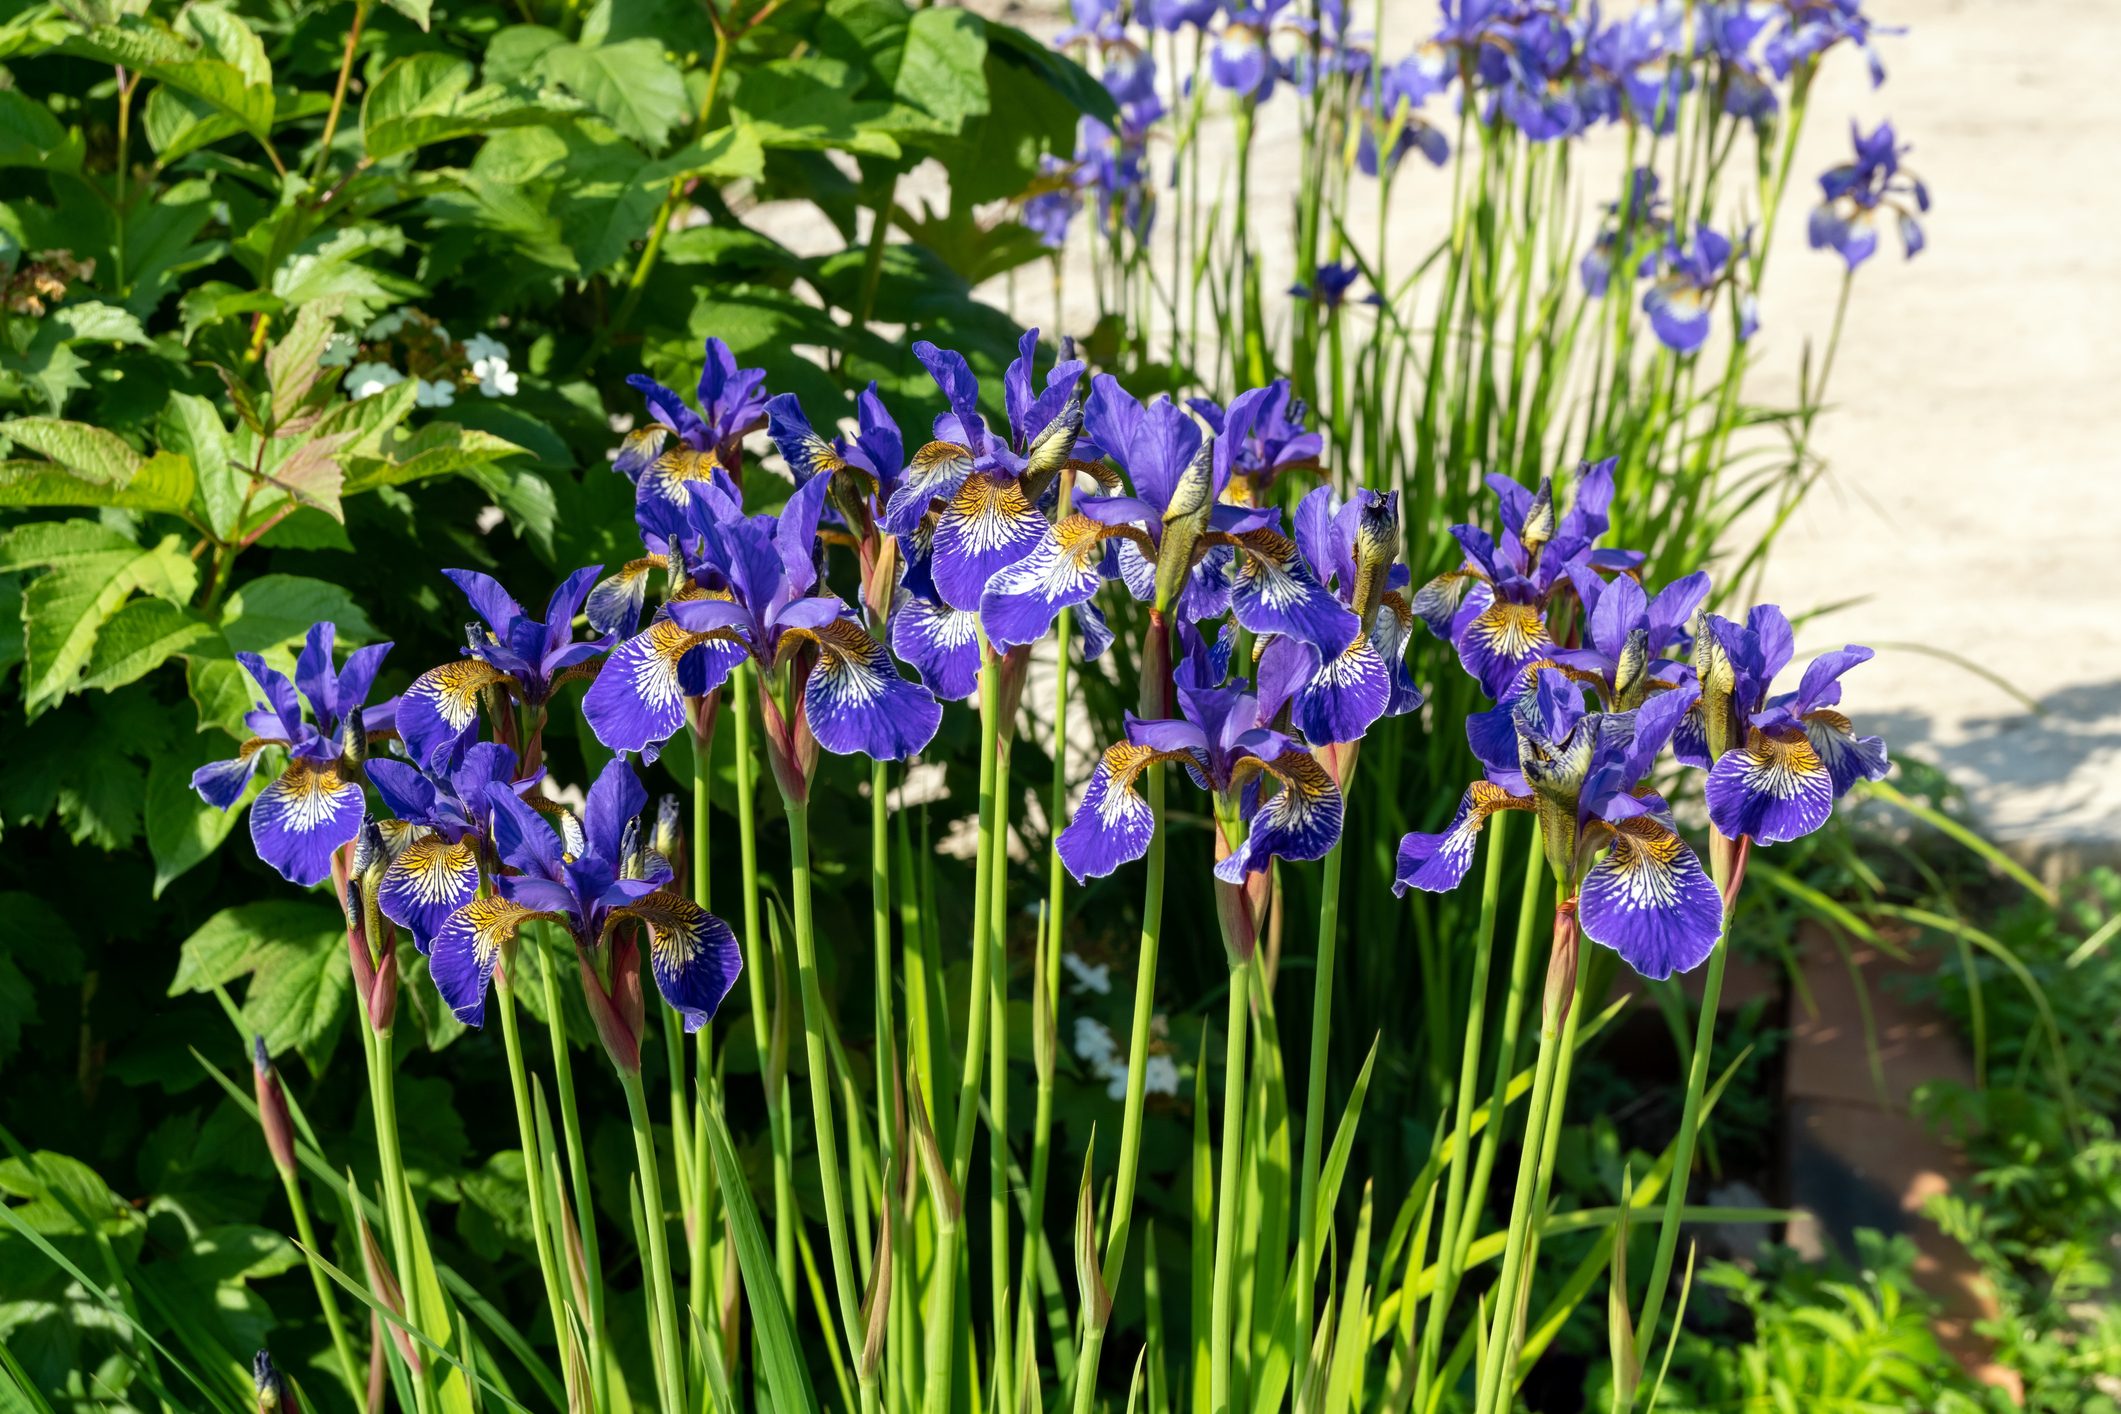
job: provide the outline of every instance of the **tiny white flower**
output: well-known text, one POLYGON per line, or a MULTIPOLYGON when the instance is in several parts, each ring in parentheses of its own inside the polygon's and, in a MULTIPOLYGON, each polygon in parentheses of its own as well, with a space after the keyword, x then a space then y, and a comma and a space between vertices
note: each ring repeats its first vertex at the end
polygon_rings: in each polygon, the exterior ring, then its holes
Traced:
POLYGON ((354 366, 344 377, 342 386, 352 399, 359 401, 404 381, 404 375, 389 365, 377 362, 363 362, 354 366))
POLYGON ((422 407, 447 407, 453 404, 455 388, 450 383, 420 379, 416 392, 416 405, 422 407))
POLYGON ((364 332, 364 338, 372 341, 386 339, 395 334, 405 326, 409 317, 406 311, 401 309, 380 316, 370 324, 364 332))
POLYGON ((463 346, 463 355, 473 366, 475 374, 480 361, 497 360, 505 364, 510 354, 505 345, 482 331, 466 340, 463 346))
POLYGON ((607 423, 612 433, 619 435, 623 435, 633 430, 636 420, 634 414, 626 412, 608 414, 607 423))
POLYGON ((1116 1039, 1110 1029, 1094 1017, 1082 1016, 1075 1020, 1074 1049, 1077 1056, 1095 1073, 1105 1075, 1115 1066, 1118 1050, 1116 1039))
POLYGON ((1111 988, 1110 964, 1089 964, 1073 952, 1063 952, 1061 960, 1065 968, 1070 972, 1075 989, 1079 992, 1089 992, 1101 995, 1109 995, 1111 988))
POLYGON ((345 367, 350 365, 358 349, 358 343, 352 336, 341 332, 335 332, 329 336, 325 348, 319 356, 320 365, 326 367, 345 367))
POLYGON ((1124 1100, 1127 1089, 1127 1068, 1123 1063, 1113 1067, 1107 1074, 1107 1093, 1109 1098, 1116 1101, 1124 1100))
POLYGON ((480 391, 488 398, 507 397, 515 395, 519 386, 519 376, 508 367, 505 357, 483 358, 474 362, 471 369, 473 376, 478 380, 480 391))
POLYGON ((1179 1086, 1179 1072, 1173 1057, 1163 1054, 1154 1054, 1147 1059, 1144 1075, 1144 1093, 1176 1096, 1179 1086))

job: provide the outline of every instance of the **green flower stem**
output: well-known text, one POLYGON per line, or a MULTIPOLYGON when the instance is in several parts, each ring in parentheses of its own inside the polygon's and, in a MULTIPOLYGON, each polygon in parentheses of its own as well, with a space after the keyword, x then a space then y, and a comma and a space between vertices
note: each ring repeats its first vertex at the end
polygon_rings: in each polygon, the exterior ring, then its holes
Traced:
POLYGON ((1537 827, 1530 834, 1511 967, 1488 1110, 1488 1119, 1476 1158, 1463 1219, 1457 1235, 1459 1272, 1464 1272, 1470 1247, 1486 1205, 1486 1197, 1498 1153, 1508 1102, 1508 1087, 1516 1069, 1524 1009, 1529 990, 1540 894, 1544 878, 1544 850, 1537 827))
MULTIPOLYGON (((1487 825, 1486 860, 1457 1092, 1448 1171, 1437 1284, 1423 1324, 1414 1407, 1425 1408, 1430 1383, 1441 1353, 1445 1321, 1463 1269, 1463 1251, 1456 1239, 1466 1207, 1467 1163, 1479 1063, 1482 1052, 1490 964, 1499 906, 1504 845, 1509 812, 1499 812, 1487 825)), ((1489 1131, 1499 1130, 1498 1111, 1491 1111, 1489 1131)))
POLYGON ((796 1207, 793 1184, 793 1145, 784 1105, 786 1091, 775 1072, 771 1024, 767 995, 767 960, 762 952, 756 813, 756 756, 753 745, 754 667, 747 661, 738 664, 728 696, 733 722, 741 873, 744 968, 747 981, 754 1041, 765 1097, 774 1167, 774 1227, 776 1266, 785 1305, 796 1310, 796 1249, 793 1224, 796 1207))
MULTIPOLYGON (((818 977, 811 903, 811 870, 806 801, 786 801, 790 841, 790 888, 813 1122, 837 1303, 847 1348, 858 1356, 862 1344, 859 1300, 847 1231, 847 1213, 833 1115, 831 1063, 824 1031, 824 1008, 818 977)), ((861 1374, 862 1403, 867 1407, 874 1402, 873 1374, 861 1374)))
POLYGON ((1236 1282, 1237 1212, 1243 1154, 1246 1050, 1249 1027, 1249 989, 1252 965, 1250 958, 1234 961, 1230 967, 1219 1182, 1216 1195, 1217 1217, 1211 1321, 1210 1414, 1228 1414, 1232 1407, 1233 1305, 1236 1282))
POLYGON ((999 723, 1000 659, 983 646, 980 691, 979 844, 976 852, 970 987, 968 993, 968 1018, 958 1099, 953 1119, 951 1177, 959 1192, 963 1194, 969 1173, 991 1007, 982 1000, 989 996, 991 953, 987 936, 992 916, 992 872, 990 823, 993 817, 996 794, 996 755, 999 723))
POLYGON ((989 970, 991 1009, 988 1068, 990 1143, 990 1271, 993 1347, 998 1365, 1006 1365, 1001 1356, 1013 1348, 1010 1289, 1008 1093, 1009 1065, 1008 969, 1006 956, 1008 788, 1011 724, 998 721, 995 741, 994 794, 985 848, 989 855, 989 909, 986 944, 992 955, 989 970))
POLYGON ((666 1414, 677 1414, 686 1408, 678 1339, 678 1326, 668 1249, 666 1214, 662 1200, 659 1166, 645 1090, 639 1071, 620 1070, 620 1079, 626 1098, 635 1148, 647 1249, 640 1254, 655 1324, 655 1356, 658 1386, 666 1414))
POLYGON ((1525 1273, 1525 1251, 1537 1215, 1533 1211, 1548 1114, 1554 1092, 1561 1035, 1565 1024, 1564 1005, 1553 986, 1554 966, 1551 961, 1549 994, 1542 1010, 1540 1040, 1502 1266, 1499 1272, 1487 1346, 1478 1384, 1477 1414, 1490 1414, 1504 1400, 1510 1347, 1525 1273))
MULTIPOLYGON (((1323 1141, 1327 1056, 1336 968, 1343 867, 1342 841, 1337 840, 1325 858, 1322 873, 1317 949, 1313 980, 1312 1013, 1299 1186, 1297 1264, 1294 1276, 1296 1338, 1294 1354, 1296 1388, 1308 1387, 1314 1318, 1313 1304, 1318 1250, 1317 1191, 1323 1141)), ((1344 798, 1352 785, 1356 757, 1354 743, 1344 749, 1344 777, 1340 785, 1344 798)))
POLYGON ((557 939, 540 954, 540 970, 550 1045, 553 1051, 557 1092, 574 1203, 574 1213, 581 1245, 588 1304, 589 1367, 595 1408, 600 1412, 612 1408, 604 1321, 605 1297, 599 1240, 582 1129, 576 1102, 570 1051, 557 975, 568 941, 554 929, 557 939))
POLYGON ((890 825, 888 803, 888 762, 873 759, 871 767, 871 887, 875 1012, 876 1119, 880 1164, 887 1190, 881 1206, 887 1221, 895 1209, 887 1189, 896 1170, 897 1138, 894 1077, 896 1070, 897 1050, 892 952, 890 825))
MULTIPOLYGON (((392 1028, 372 1029, 364 1025, 363 1033, 371 1037, 368 1051, 374 1124, 385 1193, 385 1215, 408 1321, 420 1331, 431 1333, 435 1328, 421 1300, 411 1235, 412 1211, 400 1148, 395 1103, 392 1028)), ((424 1413, 433 1403, 433 1367, 423 1362, 413 1376, 417 1407, 424 1413)))
MULTIPOLYGON (((714 1082, 713 1033, 711 1021, 695 1033, 694 1109, 688 1114, 688 1130, 676 1131, 675 1143, 689 1143, 694 1204, 688 1212, 687 1242, 688 1309, 700 1315, 697 1339, 712 1339, 709 1300, 711 1233, 713 1226, 714 1173, 708 1156, 707 1109, 714 1082)), ((692 898, 704 912, 710 909, 711 801, 711 737, 693 734, 693 778, 692 821, 689 836, 692 898)), ((684 1052, 681 1029, 670 1051, 673 1076, 680 1072, 684 1052)), ((666 1014, 674 1019, 676 1014, 665 1007, 666 1014)))
POLYGON ((553 1250, 552 1227, 546 1213, 543 1161, 536 1131, 514 993, 510 960, 493 974, 524 1164, 526 1194, 534 1244, 557 1348, 564 1355, 569 1339, 569 1326, 553 1250))
POLYGON ((1711 870, 1723 899, 1723 937, 1710 955, 1693 1050, 1690 1058, 1680 1128, 1675 1142, 1669 1187, 1640 1320, 1636 1326, 1636 1350, 1651 1350, 1674 1258, 1695 1145, 1697 1141, 1725 970, 1731 946, 1730 928, 1743 872, 1741 849, 1717 834, 1711 844, 1711 870))
POLYGON ((340 1372, 357 1407, 364 1405, 366 1393, 365 1373, 356 1357, 330 1284, 318 1263, 318 1254, 323 1251, 315 1234, 306 1199, 301 1189, 298 1170, 286 1170, 281 1176, 305 1259, 330 1336, 340 1372))

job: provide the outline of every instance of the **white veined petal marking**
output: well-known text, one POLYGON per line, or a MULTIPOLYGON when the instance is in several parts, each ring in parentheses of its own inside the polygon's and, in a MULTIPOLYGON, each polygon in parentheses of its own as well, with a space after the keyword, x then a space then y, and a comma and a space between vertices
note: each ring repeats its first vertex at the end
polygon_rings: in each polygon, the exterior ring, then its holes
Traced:
POLYGON ((470 846, 462 842, 452 845, 430 835, 407 846, 391 864, 390 872, 399 876, 413 899, 422 904, 449 903, 461 893, 465 882, 476 883, 476 863, 470 846))
POLYGON ((1685 845, 1678 835, 1649 816, 1638 816, 1614 824, 1609 862, 1611 875, 1623 904, 1631 910, 1662 911, 1677 902, 1679 878, 1678 860, 1685 845))
POLYGON ((335 768, 320 769, 299 759, 268 789, 277 794, 281 805, 281 822, 287 830, 300 834, 310 833, 330 821, 342 803, 345 791, 355 788, 340 779, 335 768))
POLYGON ((1487 645, 1499 657, 1518 658, 1535 652, 1552 643, 1549 633, 1537 609, 1529 605, 1498 601, 1480 614, 1469 631, 1487 645))
POLYGON ((1295 556, 1294 543, 1272 531, 1259 530, 1246 533, 1237 540, 1245 551, 1240 557, 1239 573, 1243 581, 1251 585, 1262 603, 1271 608, 1284 609, 1301 602, 1305 595, 1304 588, 1292 572, 1295 556))
POLYGON ((630 665, 632 686, 641 701, 651 707, 667 707, 682 697, 677 664, 691 648, 705 640, 705 635, 689 632, 671 620, 663 619, 650 625, 642 636, 647 640, 643 649, 630 665))
POLYGON ((977 554, 1003 549, 1037 533, 1038 526, 1025 523, 1035 514, 1015 482, 999 482, 983 473, 970 476, 950 502, 950 510, 959 521, 954 533, 963 552, 977 554))
POLYGON ((1819 790, 1828 777, 1825 764, 1804 732, 1772 735, 1756 730, 1751 732, 1745 748, 1744 782, 1747 791, 1779 800, 1793 800, 1819 790))
POLYGON ((505 677, 482 659, 466 658, 440 666, 422 675, 409 691, 409 695, 430 701, 438 715, 450 730, 459 731, 470 725, 477 714, 479 695, 483 689, 505 677))
POLYGON ((845 620, 835 620, 815 630, 802 630, 820 645, 821 657, 815 672, 823 679, 822 689, 826 695, 843 704, 856 707, 867 706, 881 699, 889 688, 886 677, 897 678, 886 655, 862 628, 845 620))

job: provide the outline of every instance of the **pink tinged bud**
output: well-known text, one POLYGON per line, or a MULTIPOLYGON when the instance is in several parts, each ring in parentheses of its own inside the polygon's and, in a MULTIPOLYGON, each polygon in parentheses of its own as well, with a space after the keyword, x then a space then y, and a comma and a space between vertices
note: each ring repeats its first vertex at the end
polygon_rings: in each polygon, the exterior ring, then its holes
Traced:
POLYGON ((805 804, 808 797, 810 773, 815 767, 817 752, 815 739, 801 723, 800 708, 797 722, 792 726, 783 715, 773 694, 766 673, 758 674, 758 695, 769 764, 785 802, 792 805, 805 804), (806 738, 808 749, 806 762, 803 748, 806 738))
POLYGON ((1577 901, 1573 897, 1557 907, 1553 927, 1553 940, 1545 989, 1543 1014, 1547 1019, 1547 1024, 1557 1031, 1566 1023, 1576 987, 1579 959, 1577 901))
POLYGON ((1172 657, 1170 627, 1164 610, 1152 608, 1149 617, 1149 628, 1144 648, 1144 658, 1141 670, 1138 715, 1146 719, 1164 719, 1173 716, 1171 684, 1172 676, 1172 657))
POLYGON ((916 1083, 912 1088, 911 1123, 913 1142, 939 1222, 943 1227, 954 1228, 962 1215, 962 1201, 949 1172, 949 1161, 941 1152, 930 1122, 921 1087, 916 1083))
POLYGON ((389 1031, 393 1024, 398 996, 399 978, 395 955, 395 932, 386 923, 385 928, 386 940, 372 987, 368 997, 368 1015, 373 1030, 379 1034, 389 1031))
POLYGON ((254 1086, 261 1127, 275 1166, 283 1178, 293 1176, 296 1166, 294 1130, 284 1093, 261 1034, 255 1038, 253 1050, 254 1086))
POLYGON ((865 1385, 873 1380, 882 1363, 889 1324, 893 1278, 893 1234, 897 1225, 887 1214, 877 1225, 877 1234, 870 1282, 861 1306, 862 1341, 858 1356, 859 1377, 865 1385))
POLYGON ((362 887, 360 879, 348 879, 341 883, 341 896, 345 907, 349 956, 357 996, 365 1004, 374 992, 376 971, 366 931, 366 912, 362 899, 362 887))
POLYGON ((622 1074, 637 1074, 640 1070, 640 1023, 643 1011, 639 982, 638 951, 628 934, 614 934, 612 942, 613 989, 608 993, 585 951, 577 950, 578 966, 585 999, 596 1030, 609 1058, 622 1074), (630 973, 632 998, 630 1011, 623 999, 630 973))
POLYGON ((296 1414, 299 1406, 283 1375, 277 1369, 268 1350, 260 1349, 254 1357, 253 1376, 257 1414, 296 1414))
POLYGON ((1092 1163, 1094 1152, 1094 1129, 1093 1142, 1087 1152, 1078 1196, 1075 1226, 1075 1264, 1082 1308, 1087 1325, 1094 1332, 1101 1332, 1105 1327, 1111 1311, 1112 1299, 1102 1273, 1096 1235, 1095 1198, 1092 1163))

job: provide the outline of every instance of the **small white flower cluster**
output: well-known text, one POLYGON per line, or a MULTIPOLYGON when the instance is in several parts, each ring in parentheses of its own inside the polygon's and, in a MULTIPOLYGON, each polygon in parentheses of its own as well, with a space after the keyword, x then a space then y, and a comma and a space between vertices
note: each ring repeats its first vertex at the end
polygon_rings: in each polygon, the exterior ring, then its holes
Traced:
MULTIPOLYGON (((319 361, 326 367, 349 367, 341 385, 353 400, 365 399, 406 380, 404 374, 386 362, 372 360, 353 362, 361 344, 348 334, 332 334, 319 361)), ((463 343, 461 351, 482 395, 492 398, 515 396, 519 388, 519 375, 510 368, 508 348, 483 331, 463 343)), ((447 348, 453 343, 445 327, 402 309, 379 316, 362 331, 361 340, 372 344, 388 340, 412 327, 424 342, 429 336, 447 348)), ((452 407, 458 386, 454 380, 416 378, 415 405, 424 408, 452 407)))
MULTIPOLYGON (((1105 1081, 1110 1099, 1121 1100, 1126 1095, 1128 1067, 1114 1034, 1104 1023, 1092 1017, 1080 1016, 1075 1021, 1074 1049, 1077 1056, 1094 1076, 1105 1081)), ((1174 1096, 1178 1093, 1180 1076, 1174 1058, 1168 1054, 1152 1053, 1146 1060, 1143 1077, 1144 1093, 1174 1096)))
POLYGON ((1064 951, 1061 955, 1061 962, 1071 975, 1071 980, 1076 991, 1108 996, 1111 989, 1110 965, 1106 963, 1090 964, 1073 952, 1064 951))
POLYGON ((518 375, 510 369, 508 350, 502 343, 483 332, 464 342, 464 355, 469 360, 472 376, 477 379, 481 393, 490 398, 512 396, 517 392, 519 384, 518 375))

